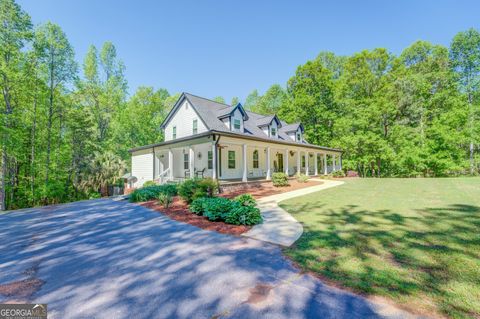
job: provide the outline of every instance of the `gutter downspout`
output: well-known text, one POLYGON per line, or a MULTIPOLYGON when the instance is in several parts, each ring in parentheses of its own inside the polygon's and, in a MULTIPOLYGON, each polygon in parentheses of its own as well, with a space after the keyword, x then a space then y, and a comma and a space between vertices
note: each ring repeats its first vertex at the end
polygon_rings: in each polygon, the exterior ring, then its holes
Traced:
POLYGON ((152 158, 153 168, 152 181, 156 180, 155 179, 155 147, 152 147, 152 158))
POLYGON ((217 148, 219 141, 221 137, 220 135, 216 135, 219 137, 216 139, 215 138, 215 134, 213 134, 213 138, 215 141, 214 145, 215 147, 215 157, 216 163, 214 163, 214 164, 216 168, 217 174, 216 179, 218 180, 220 175, 219 164, 218 166, 219 161, 218 154, 218 148, 217 148))

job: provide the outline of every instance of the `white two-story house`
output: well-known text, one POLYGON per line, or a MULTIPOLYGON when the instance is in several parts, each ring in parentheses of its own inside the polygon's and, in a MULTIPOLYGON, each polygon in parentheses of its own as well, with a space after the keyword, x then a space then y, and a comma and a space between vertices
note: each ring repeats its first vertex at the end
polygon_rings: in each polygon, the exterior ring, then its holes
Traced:
POLYGON ((301 173, 309 175, 327 174, 341 168, 341 150, 310 144, 304 139, 304 129, 301 123, 287 124, 275 115, 266 116, 245 110, 241 104, 232 106, 196 96, 188 93, 183 93, 161 125, 166 141, 150 145, 141 146, 130 150, 132 158, 132 176, 135 187, 141 187, 144 182, 153 180, 161 183, 195 177, 210 177, 223 181, 246 181, 256 179, 271 179, 272 172, 284 172, 290 176, 301 173))

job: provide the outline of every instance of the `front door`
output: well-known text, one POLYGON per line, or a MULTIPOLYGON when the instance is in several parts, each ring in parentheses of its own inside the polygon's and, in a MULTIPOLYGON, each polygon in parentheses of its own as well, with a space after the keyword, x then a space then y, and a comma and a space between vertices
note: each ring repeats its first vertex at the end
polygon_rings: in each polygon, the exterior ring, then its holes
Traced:
POLYGON ((283 155, 282 153, 278 153, 277 156, 278 168, 279 172, 284 172, 284 166, 283 155))

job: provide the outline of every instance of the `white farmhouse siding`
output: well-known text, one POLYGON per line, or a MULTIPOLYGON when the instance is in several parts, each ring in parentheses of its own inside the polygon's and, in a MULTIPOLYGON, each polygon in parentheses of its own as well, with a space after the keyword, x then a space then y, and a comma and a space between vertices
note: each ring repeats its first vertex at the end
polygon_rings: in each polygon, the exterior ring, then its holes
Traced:
POLYGON ((269 136, 269 126, 264 126, 263 125, 262 130, 266 136, 269 136))
POLYGON ((138 179, 134 183, 134 187, 140 187, 147 181, 153 180, 153 155, 151 149, 142 150, 136 151, 132 153, 132 175, 138 179))
POLYGON ((176 139, 193 135, 193 122, 196 118, 197 122, 197 134, 208 131, 207 129, 195 110, 188 102, 189 101, 184 101, 182 105, 180 106, 167 124, 165 128, 165 141, 173 140, 173 127, 176 127, 176 139))

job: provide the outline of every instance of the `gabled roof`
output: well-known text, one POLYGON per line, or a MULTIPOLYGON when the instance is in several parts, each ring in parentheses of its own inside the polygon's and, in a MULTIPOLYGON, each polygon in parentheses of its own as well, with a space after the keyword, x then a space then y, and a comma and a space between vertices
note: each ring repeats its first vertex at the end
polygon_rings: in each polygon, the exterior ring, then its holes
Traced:
MULTIPOLYGON (((178 108, 183 102, 186 99, 198 115, 205 125, 208 130, 213 131, 229 133, 234 134, 239 136, 252 137, 268 141, 283 141, 306 146, 310 145, 315 146, 304 141, 298 142, 294 141, 290 138, 285 130, 289 125, 279 120, 276 115, 267 116, 253 112, 245 110, 240 104, 235 107, 191 94, 183 92, 179 99, 165 119, 161 126, 164 129, 178 108), (236 108, 240 108, 246 114, 247 120, 244 121, 244 132, 232 132, 220 119, 228 114, 231 114, 236 108), (266 122, 271 123, 272 119, 278 121, 279 126, 278 137, 268 137, 258 125, 266 122)), ((298 125, 298 123, 292 125, 298 125)))
POLYGON ((300 128, 303 134, 304 130, 303 125, 300 123, 294 123, 292 124, 288 124, 283 126, 283 131, 287 133, 294 132, 295 132, 300 128))
POLYGON ((237 109, 241 112, 242 116, 244 121, 248 120, 248 114, 240 103, 238 103, 235 107, 231 106, 226 107, 218 112, 218 118, 221 119, 231 116, 237 109))
POLYGON ((257 126, 260 127, 266 126, 270 125, 273 121, 276 121, 277 123, 278 128, 282 127, 282 124, 276 114, 275 115, 271 115, 265 116, 264 117, 257 120, 257 126))

